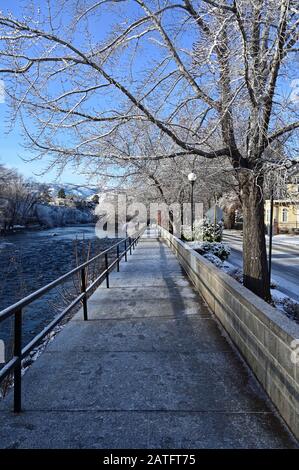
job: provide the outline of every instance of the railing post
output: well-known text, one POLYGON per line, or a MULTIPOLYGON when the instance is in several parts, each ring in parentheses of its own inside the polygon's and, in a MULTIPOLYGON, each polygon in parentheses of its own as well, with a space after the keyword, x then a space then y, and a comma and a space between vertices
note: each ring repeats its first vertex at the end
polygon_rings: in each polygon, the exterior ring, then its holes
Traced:
POLYGON ((87 299, 86 286, 86 272, 85 268, 82 268, 81 273, 81 292, 84 293, 83 302, 83 313, 84 321, 87 321, 88 319, 87 299))
POLYGON ((109 276, 108 265, 109 267, 108 262, 108 253, 105 253, 105 260, 106 276, 106 285, 108 289, 109 287, 109 276))
POLYGON ((131 237, 129 237, 129 243, 130 251, 130 255, 132 255, 132 244, 131 237))
POLYGON ((119 245, 117 245, 117 272, 121 271, 120 270, 120 266, 119 253, 119 245))
POLYGON ((125 260, 127 263, 127 240, 125 240, 125 260))
POLYGON ((18 362, 14 369, 14 412, 17 413, 21 412, 22 402, 21 398, 22 390, 22 384, 21 371, 22 363, 21 365, 22 360, 21 356, 22 352, 22 309, 20 309, 15 312, 14 321, 14 356, 18 358, 18 362))

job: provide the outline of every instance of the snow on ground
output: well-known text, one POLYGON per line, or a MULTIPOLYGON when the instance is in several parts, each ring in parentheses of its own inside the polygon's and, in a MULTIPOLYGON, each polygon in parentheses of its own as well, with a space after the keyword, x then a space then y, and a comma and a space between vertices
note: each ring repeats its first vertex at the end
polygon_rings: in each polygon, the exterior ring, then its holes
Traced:
POLYGON ((298 292, 298 284, 292 283, 290 281, 276 275, 271 277, 271 281, 279 290, 279 288, 284 289, 286 293, 290 293, 289 297, 292 298, 298 302, 298 297, 295 297, 295 294, 293 298, 292 296, 292 292, 298 292))
POLYGON ((293 299, 292 299, 277 289, 271 289, 271 293, 272 299, 274 302, 276 308, 287 314, 288 317, 295 320, 295 321, 299 322, 299 303, 298 303, 293 299))
MULTIPOLYGON (((280 291, 277 287, 281 284, 280 280, 273 282, 273 288, 271 288, 271 294, 275 307, 292 319, 299 322, 299 304, 296 299, 294 299, 280 291)), ((203 247, 201 242, 192 242, 187 244, 192 248, 196 250, 217 267, 229 275, 242 284, 243 282, 243 269, 227 261, 223 261, 217 256, 212 252, 212 245, 211 247, 211 251, 203 254, 203 247)))
MULTIPOLYGON (((283 234, 285 235, 280 234, 282 235, 277 235, 273 236, 273 242, 274 244, 291 245, 298 245, 299 247, 299 235, 289 235, 283 234)), ((269 239, 269 238, 267 235, 266 237, 267 243, 269 239)))
MULTIPOLYGON (((295 302, 299 305, 298 298, 292 296, 292 292, 296 292, 299 286, 281 277, 275 276, 271 276, 271 293, 273 292, 277 296, 279 291, 282 298, 288 298, 295 302), (285 290, 286 293, 283 293, 280 288, 285 290)), ((239 282, 243 282, 243 272, 242 268, 240 264, 236 264, 226 261, 222 263, 221 269, 231 276, 235 278, 239 282)))
MULTIPOLYGON (((273 238, 273 244, 277 244, 294 246, 294 245, 298 246, 299 244, 299 235, 283 234, 279 234, 281 235, 274 235, 273 238)), ((226 229, 223 233, 227 236, 234 236, 238 239, 242 238, 242 231, 236 230, 230 230, 226 229)), ((270 236, 266 235, 266 240, 268 244, 269 241, 269 237, 270 236)))
POLYGON ((282 303, 284 300, 289 298, 289 297, 277 289, 275 288, 270 290, 274 301, 278 303, 282 303))
POLYGON ((229 244, 221 242, 209 242, 205 241, 201 242, 198 241, 194 242, 189 242, 188 244, 191 248, 196 250, 199 253, 207 257, 215 255, 218 259, 222 260, 226 260, 230 254, 231 252, 231 248, 230 250, 229 244))
MULTIPOLYGON (((299 291, 298 287, 299 267, 299 259, 298 252, 299 246, 295 244, 291 244, 290 240, 297 240, 298 236, 286 235, 279 235, 278 242, 275 242, 276 236, 274 238, 272 262, 272 283, 276 284, 278 289, 291 298, 299 302, 299 291), (279 244, 279 240, 283 240, 286 242, 279 244)), ((230 244, 231 248, 231 253, 228 259, 231 263, 237 267, 242 268, 242 237, 240 236, 240 232, 226 230, 224 233, 224 240, 230 244)))

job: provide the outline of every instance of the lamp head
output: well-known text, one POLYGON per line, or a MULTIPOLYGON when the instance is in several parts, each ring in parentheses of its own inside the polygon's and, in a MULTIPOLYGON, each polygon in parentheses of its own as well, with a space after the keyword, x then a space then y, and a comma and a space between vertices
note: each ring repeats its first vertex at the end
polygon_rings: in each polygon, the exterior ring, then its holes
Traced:
POLYGON ((188 180, 191 182, 195 182, 197 178, 196 174, 192 172, 188 174, 188 180))

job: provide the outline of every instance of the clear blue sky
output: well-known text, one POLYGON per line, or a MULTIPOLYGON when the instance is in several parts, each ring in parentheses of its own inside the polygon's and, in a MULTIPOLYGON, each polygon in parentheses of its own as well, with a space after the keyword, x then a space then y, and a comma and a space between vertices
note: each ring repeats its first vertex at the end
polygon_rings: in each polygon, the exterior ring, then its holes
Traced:
MULTIPOLYGON (((9 132, 8 105, 4 103, 0 103, 0 137, 1 141, 0 152, 0 162, 17 169, 26 177, 34 177, 40 181, 49 182, 55 182, 79 184, 88 184, 87 180, 84 176, 79 174, 78 169, 75 170, 69 165, 57 181, 57 172, 54 170, 44 175, 41 174, 46 170, 48 161, 46 157, 37 161, 25 162, 22 158, 29 160, 32 156, 28 151, 22 147, 23 139, 20 125, 16 124, 14 128, 9 132)), ((94 21, 92 16, 89 25, 94 39, 98 41, 105 37, 111 28, 111 24, 115 22, 115 16, 114 18, 108 10, 100 21, 100 24, 94 21)), ((22 20, 26 12, 27 0, 12 0, 5 5, 1 5, 2 10, 6 12, 12 12, 16 18, 22 20)), ((41 11, 45 11, 46 5, 44 0, 34 0, 34 7, 37 12, 40 4, 41 11)), ((142 69, 146 62, 146 57, 141 56, 136 59, 136 66, 142 69)), ((139 10, 139 6, 131 7, 130 13, 134 14, 134 9, 139 10)), ((80 35, 77 33, 75 40, 81 41, 80 35)), ((116 11, 120 12, 120 6, 115 6, 116 11)), ((153 46, 152 57, 156 54, 153 46)), ((102 97, 101 105, 103 106, 104 102, 102 97)), ((54 0, 53 5, 56 5, 54 0)))
MULTIPOLYGON (((0 162, 17 169, 27 177, 35 177, 38 181, 80 184, 88 184, 87 180, 84 176, 79 174, 78 169, 74 170, 69 165, 58 179, 55 169, 45 175, 41 174, 47 169, 47 158, 38 161, 24 162, 22 158, 29 160, 31 156, 22 146, 23 138, 21 134, 21 130, 18 124, 8 133, 8 104, 0 102, 0 162)), ((15 14, 17 18, 22 19, 26 8, 27 0, 11 0, 5 5, 1 5, 2 10, 10 10, 15 14)), ((109 14, 104 19, 100 21, 100 27, 91 20, 91 26, 93 30, 93 36, 98 40, 105 36, 110 27, 109 21, 110 19, 109 14)), ((155 48, 151 49, 149 47, 143 57, 138 56, 134 67, 142 68, 146 65, 147 59, 147 54, 155 56, 155 48)), ((282 93, 288 94, 292 91, 290 87, 291 79, 281 82, 280 88, 282 93)), ((39 5, 44 9, 46 2, 43 0, 34 0, 34 5, 36 9, 39 5)), ((194 38, 183 37, 187 44, 190 41, 189 47, 194 38)), ((75 39, 80 41, 81 37, 77 35, 75 39)), ((291 75, 291 69, 287 72, 291 75)), ((297 78, 295 72, 293 78, 297 78)))
POLYGON ((17 125, 8 133, 9 127, 7 117, 7 105, 4 103, 0 103, 0 137, 1 141, 0 150, 0 162, 7 166, 15 168, 26 177, 33 177, 39 181, 48 182, 55 182, 79 184, 84 184, 87 182, 84 176, 72 171, 72 168, 67 168, 59 178, 57 176, 57 171, 51 171, 45 175, 41 175, 47 166, 47 159, 36 161, 26 162, 22 159, 30 160, 31 155, 22 145, 23 139, 19 125, 17 125))
MULTIPOLYGON (((40 181, 47 182, 81 184, 88 184, 87 179, 78 173, 78 169, 74 169, 69 165, 63 172, 61 176, 57 177, 57 171, 53 170, 42 176, 42 174, 47 168, 49 161, 45 156, 43 160, 28 161, 32 156, 27 149, 22 148, 24 140, 21 132, 21 128, 19 124, 15 124, 14 128, 10 130, 9 119, 9 115, 8 104, 0 102, 0 163, 16 169, 26 177, 32 177, 40 181)), ((8 12, 12 12, 18 19, 22 20, 26 9, 27 0, 12 0, 5 5, 1 5, 2 10, 8 12)), ((109 27, 109 23, 105 17, 105 24, 101 24, 101 35, 106 33, 109 27)), ((37 10, 39 5, 41 5, 41 9, 46 7, 44 0, 35 0, 34 5, 37 10)))

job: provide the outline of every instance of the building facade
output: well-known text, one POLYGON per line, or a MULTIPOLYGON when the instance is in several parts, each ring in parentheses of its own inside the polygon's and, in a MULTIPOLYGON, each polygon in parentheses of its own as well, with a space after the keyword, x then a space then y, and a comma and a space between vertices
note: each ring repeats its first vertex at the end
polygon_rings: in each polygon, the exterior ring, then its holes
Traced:
MULTIPOLYGON (((291 234, 299 234, 299 172, 297 169, 296 173, 291 175, 287 184, 287 197, 283 199, 278 199, 274 200, 273 211, 273 234, 280 234, 286 233, 291 234)), ((265 200, 265 223, 269 231, 270 219, 270 200, 265 200)))

